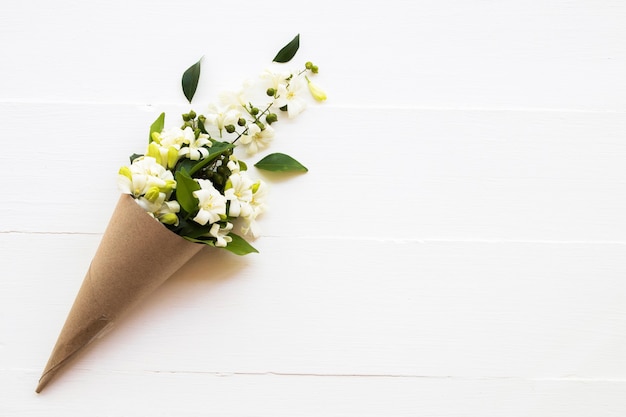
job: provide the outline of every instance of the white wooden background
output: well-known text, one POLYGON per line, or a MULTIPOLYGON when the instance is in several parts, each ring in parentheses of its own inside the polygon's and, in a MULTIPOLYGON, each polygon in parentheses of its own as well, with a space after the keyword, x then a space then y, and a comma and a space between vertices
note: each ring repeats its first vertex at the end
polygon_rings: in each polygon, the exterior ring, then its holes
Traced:
POLYGON ((0 17, 0 172, 4 189, 0 225, 0 416, 361 416, 567 416, 626 416, 626 3, 616 0, 495 1, 421 0, 287 2, 242 0, 238 2, 115 0, 4 1, 0 17), (201 110, 221 92, 258 73, 297 32, 302 44, 294 62, 314 61, 322 69, 316 81, 330 94, 326 104, 311 107, 295 122, 280 121, 272 150, 290 153, 311 168, 308 174, 272 185, 269 211, 262 221, 265 235, 255 242, 261 253, 242 258, 223 252, 203 252, 87 351, 38 396, 34 389, 117 199, 116 172, 130 154, 143 148, 148 126, 162 110, 172 118, 189 109, 178 85, 183 70, 204 54, 204 70, 193 108, 201 110))

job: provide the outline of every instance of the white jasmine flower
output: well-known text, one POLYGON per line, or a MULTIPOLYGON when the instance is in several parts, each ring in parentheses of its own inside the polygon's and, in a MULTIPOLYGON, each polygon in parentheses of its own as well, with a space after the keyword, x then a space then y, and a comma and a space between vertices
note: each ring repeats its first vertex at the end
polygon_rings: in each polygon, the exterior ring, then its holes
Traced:
MULTIPOLYGON (((146 156, 135 159, 129 167, 122 167, 119 172, 118 179, 118 187, 122 193, 131 194, 136 198, 144 196, 149 190, 155 187, 167 197, 175 187, 176 183, 171 171, 167 170, 152 157, 146 156)), ((156 197, 152 199, 156 202, 156 197)))
POLYGON ((233 173, 226 182, 224 195, 230 202, 229 211, 228 215, 235 217, 244 216, 248 216, 252 209, 250 205, 253 194, 252 190, 253 182, 244 171, 239 173, 233 173))
POLYGON ((154 213, 159 210, 159 209, 163 204, 165 200, 165 193, 157 193, 155 198, 148 198, 144 196, 140 197, 135 200, 143 209, 154 217, 154 213))
POLYGON ((232 242, 232 238, 227 234, 233 229, 233 224, 228 222, 224 227, 220 227, 220 223, 214 223, 209 231, 209 235, 216 238, 215 247, 226 247, 228 243, 232 242))
POLYGON ((244 235, 251 235, 255 238, 260 236, 261 230, 259 225, 256 220, 266 209, 265 199, 267 195, 268 189, 266 183, 259 179, 252 187, 253 194, 250 203, 251 211, 247 216, 243 218, 244 222, 241 230, 244 235))
POLYGON ((222 216, 226 216, 226 198, 215 188, 210 180, 198 179, 197 181, 200 185, 201 189, 193 192, 193 194, 199 201, 198 207, 199 211, 193 220, 202 225, 214 223, 220 220, 222 216))
POLYGON ((291 73, 283 71, 276 71, 272 69, 268 68, 261 74, 260 78, 264 81, 264 85, 267 89, 271 88, 278 91, 279 86, 283 86, 288 83, 288 79, 291 75, 291 73))
MULTIPOLYGON (((182 147, 179 152, 179 156, 187 156, 191 160, 199 160, 207 156, 209 152, 206 148, 208 146, 209 148, 212 144, 208 138, 208 135, 204 134, 200 134, 197 139, 192 131, 192 136, 187 143, 187 146, 182 147)), ((186 129, 192 130, 188 126, 186 129)))
POLYGON ((174 145, 166 147, 161 145, 154 141, 149 144, 146 154, 146 156, 153 157, 161 165, 169 169, 175 166, 179 159, 179 147, 174 145))
POLYGON ((241 106, 238 102, 238 106, 231 104, 224 106, 219 106, 215 104, 210 104, 206 116, 206 123, 217 128, 221 136, 225 126, 230 125, 235 125, 240 117, 242 112, 236 109, 241 106))
POLYGON ((242 135, 240 139, 240 143, 245 146, 248 154, 252 155, 256 153, 260 150, 268 146, 274 136, 274 129, 270 125, 266 125, 263 130, 256 124, 249 124, 246 134, 242 135))
POLYGON ((250 83, 245 83, 243 88, 237 91, 226 91, 219 94, 219 99, 222 105, 228 108, 238 109, 246 106, 249 101, 247 97, 246 88, 250 83))
POLYGON ((241 170, 240 164, 238 158, 234 155, 230 155, 229 158, 229 162, 227 163, 227 167, 231 172, 231 174, 239 173, 241 170))
POLYGON ((180 206, 178 202, 174 200, 175 201, 165 201, 157 211, 152 214, 156 217, 161 223, 175 225, 176 227, 179 223, 178 217, 176 213, 180 212, 180 206))
POLYGON ((179 148, 184 144, 188 143, 194 136, 193 130, 189 127, 182 129, 175 127, 157 134, 153 133, 152 136, 153 140, 159 144, 164 147, 168 147, 173 146, 179 148))
POLYGON ((148 147, 147 155, 153 157, 162 165, 168 168, 173 168, 176 164, 181 156, 187 155, 189 152, 181 153, 180 152, 183 145, 191 143, 195 140, 195 135, 190 126, 184 129, 174 128, 160 132, 153 132, 151 136, 153 140, 148 147))
POLYGON ((290 81, 288 85, 278 85, 278 95, 275 103, 276 107, 281 108, 287 105, 287 111, 290 118, 299 115, 306 107, 306 102, 303 98, 303 92, 305 88, 303 80, 300 77, 294 76, 290 81))
POLYGON ((259 224, 256 219, 262 214, 262 211, 253 210, 248 216, 244 218, 244 223, 241 227, 241 231, 243 235, 251 235, 255 238, 259 237, 261 233, 261 229, 259 224))

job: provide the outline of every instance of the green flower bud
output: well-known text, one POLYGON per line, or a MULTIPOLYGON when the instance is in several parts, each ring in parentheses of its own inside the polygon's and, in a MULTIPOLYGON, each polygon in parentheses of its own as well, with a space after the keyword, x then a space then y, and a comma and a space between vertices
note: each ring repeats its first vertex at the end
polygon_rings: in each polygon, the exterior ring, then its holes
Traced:
POLYGON ((130 180, 132 180, 132 174, 129 167, 125 166, 124 166, 120 168, 119 173, 119 174, 124 176, 128 178, 130 180))
POLYGON ((147 191, 144 196, 149 202, 154 203, 159 199, 160 195, 160 190, 158 187, 154 186, 150 188, 147 191))
POLYGON ((152 141, 156 142, 160 144, 161 142, 161 135, 160 133, 155 131, 151 133, 151 137, 152 141))
POLYGON ((268 88, 266 91, 266 94, 271 97, 275 96, 276 92, 276 89, 272 88, 268 88))
POLYGON ((239 118, 237 124, 242 127, 246 125, 246 119, 242 118, 239 118))
POLYGON ((160 148, 155 142, 151 142, 148 146, 148 148, 146 154, 149 157, 155 158, 156 162, 162 165, 160 148))
POLYGON ((178 151, 174 146, 170 146, 168 149, 167 156, 167 168, 171 169, 174 168, 179 159, 178 151))
POLYGON ((270 124, 270 125, 278 120, 278 116, 274 113, 269 113, 266 117, 265 119, 268 124, 270 124))
POLYGON ((222 165, 217 168, 217 173, 224 176, 225 177, 229 177, 231 173, 230 169, 225 165, 222 165))
POLYGON ((160 188, 161 192, 166 193, 166 194, 169 193, 176 188, 176 184, 177 185, 175 180, 166 180, 165 183, 165 185, 160 188))
POLYGON ((228 133, 232 133, 235 132, 235 128, 236 129, 234 125, 230 124, 224 127, 225 129, 228 133))
POLYGON ((328 98, 327 97, 326 93, 318 86, 313 83, 307 78, 309 91, 316 101, 324 101, 328 98))
POLYGON ((182 117, 183 121, 188 122, 190 119, 190 115, 187 113, 183 114, 182 113, 182 117))
POLYGON ((213 176, 212 180, 216 188, 223 185, 225 180, 225 179, 222 175, 215 173, 213 176))
POLYGON ((257 115, 259 113, 259 109, 255 107, 253 107, 250 109, 250 113, 253 115, 257 115))
POLYGON ((314 65, 313 67, 312 65, 311 71, 315 74, 317 74, 319 70, 318 66, 314 65))
POLYGON ((197 115, 195 111, 191 110, 188 114, 188 115, 191 120, 195 119, 197 115))
POLYGON ((313 65, 311 61, 307 61, 305 64, 305 68, 309 70, 313 67, 313 65))
POLYGON ((178 225, 179 220, 176 214, 172 213, 167 213, 159 217, 159 221, 164 224, 174 225, 178 225))

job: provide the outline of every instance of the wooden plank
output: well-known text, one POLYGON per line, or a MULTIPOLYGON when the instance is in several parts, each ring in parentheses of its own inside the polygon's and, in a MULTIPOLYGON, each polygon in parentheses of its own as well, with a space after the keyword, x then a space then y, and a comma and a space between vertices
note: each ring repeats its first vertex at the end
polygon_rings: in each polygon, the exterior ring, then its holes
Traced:
MULTIPOLYGON (((365 375, 424 375, 442 377, 625 378, 626 315, 623 277, 626 272, 623 244, 557 243, 400 242, 381 240, 264 238, 257 243, 261 254, 242 258, 226 253, 202 253, 103 338, 77 362, 78 369, 174 372, 266 372, 365 375)), ((14 271, 2 280, 0 291, 10 303, 4 303, 2 328, 5 369, 36 369, 46 361, 97 244, 98 235, 0 235, 6 255, 0 267, 14 271), (37 262, 26 262, 25 253, 37 254, 37 262)))
POLYGON ((591 415, 601 417, 622 417, 626 411, 626 403, 623 395, 626 385, 623 381, 540 380, 374 377, 250 374, 171 373, 133 372, 93 372, 80 370, 67 379, 51 386, 38 397, 31 390, 34 373, 0 373, 0 382, 4 387, 13 386, 15 394, 0 404, 0 409, 9 415, 36 417, 58 412, 65 417, 81 417, 87 415, 114 415, 195 417, 200 414, 230 417, 239 416, 278 417, 297 416, 392 417, 412 417, 416 415, 471 417, 478 415, 488 417, 520 417, 533 416, 568 417, 574 415, 591 415))
MULTIPOLYGON (((626 55, 624 46, 626 10, 621 2, 607 1, 586 2, 554 1, 505 2, 498 4, 452 0, 437 2, 378 1, 363 7, 323 0, 297 16, 286 5, 245 2, 236 10, 226 4, 213 8, 212 16, 231 16, 237 12, 237 24, 244 28, 257 27, 260 16, 271 16, 274 22, 291 22, 288 26, 264 24, 261 39, 251 39, 249 30, 232 35, 231 20, 187 26, 185 34, 164 30, 181 11, 177 2, 134 1, 132 7, 120 0, 96 5, 68 2, 72 13, 56 13, 61 6, 42 0, 8 5, 0 19, 0 37, 20 40, 0 44, 0 55, 11 58, 3 61, 0 82, 0 99, 156 104, 166 102, 184 104, 179 82, 183 70, 205 55, 205 69, 197 97, 199 104, 211 99, 223 88, 237 88, 242 80, 261 72, 282 45, 298 32, 302 34, 302 46, 293 67, 312 59, 321 66, 323 83, 336 103, 364 106, 413 105, 431 107, 599 109, 626 110, 626 55), (223 41, 228 32, 229 42, 223 41)), ((205 2, 188 0, 186 10, 205 10, 205 2)))
MULTIPOLYGON (((624 189, 626 144, 621 135, 626 129, 625 113, 583 112, 438 111, 407 109, 362 110, 331 107, 313 107, 300 121, 281 121, 272 151, 282 151, 297 157, 311 169, 308 173, 283 182, 254 171, 253 175, 265 177, 272 187, 268 202, 270 209, 261 223, 266 234, 274 236, 326 236, 338 233, 344 237, 373 237, 427 239, 447 239, 625 241, 626 234, 624 189), (406 120, 412 131, 391 135, 388 125, 377 120, 406 120), (329 123, 320 126, 317 120, 325 120, 329 123), (334 128, 346 122, 340 131, 334 128)), ((39 105, 0 105, 0 121, 18 118, 8 134, 31 142, 28 163, 8 152, 0 156, 9 184, 18 184, 6 198, 0 225, 2 231, 73 232, 102 233, 117 199, 116 172, 132 153, 144 151, 146 129, 158 114, 155 108, 102 105, 39 105), (22 125, 29 117, 27 109, 41 115, 41 123, 49 127, 49 134, 26 138, 22 125), (51 215, 42 216, 40 201, 45 201, 51 215), (94 129, 107 121, 115 121, 110 128, 94 129), (61 186, 69 191, 59 193, 61 186)), ((173 123, 182 106, 166 107, 173 123)))

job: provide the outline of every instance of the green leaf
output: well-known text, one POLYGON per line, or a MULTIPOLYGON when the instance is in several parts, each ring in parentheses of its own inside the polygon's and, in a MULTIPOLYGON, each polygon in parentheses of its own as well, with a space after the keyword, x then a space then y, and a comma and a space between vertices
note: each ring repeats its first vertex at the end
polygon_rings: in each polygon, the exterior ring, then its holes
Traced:
POLYGON ((193 213, 197 211, 199 202, 197 198, 193 196, 193 192, 200 189, 200 185, 185 171, 177 171, 175 175, 176 185, 176 199, 184 210, 188 213, 193 213))
POLYGON ((273 60, 274 62, 285 63, 290 61, 295 55, 299 48, 299 33, 286 45, 279 51, 273 60))
POLYGON ((196 238, 187 236, 183 236, 183 238, 187 240, 195 243, 204 244, 214 247, 215 245, 213 240, 209 240, 201 239, 196 238))
POLYGON ((251 253, 258 253, 258 250, 251 245, 244 239, 238 235, 232 233, 227 234, 232 238, 232 241, 228 243, 225 249, 237 255, 245 255, 251 253))
POLYGON ((149 139, 149 143, 153 142, 152 141, 152 133, 155 132, 159 133, 163 131, 165 120, 165 114, 164 112, 159 115, 159 116, 152 124, 150 127, 149 139))
MULTIPOLYGON (((252 246, 244 239, 236 234, 230 233, 229 235, 232 239, 232 241, 228 243, 226 247, 219 247, 219 249, 224 249, 229 251, 234 254, 242 256, 251 253, 258 253, 258 250, 252 246)), ((205 239, 201 239, 187 236, 182 236, 187 240, 192 242, 201 244, 205 244, 209 246, 215 247, 215 241, 209 238, 205 239)))
MULTIPOLYGON (((203 159, 198 162, 192 160, 193 166, 189 170, 189 174, 192 175, 200 169, 205 166, 226 151, 235 147, 236 146, 232 144, 227 142, 214 142, 212 146, 208 148, 209 154, 203 159)), ((185 160, 185 163, 189 163, 190 160, 185 160)))
POLYGON ((292 157, 282 153, 275 153, 268 155, 255 164, 254 166, 260 169, 277 172, 307 172, 308 169, 292 157))
POLYGON ((184 73, 182 77, 182 86, 183 92, 190 104, 196 91, 200 75, 201 64, 202 58, 200 60, 188 68, 184 73))

